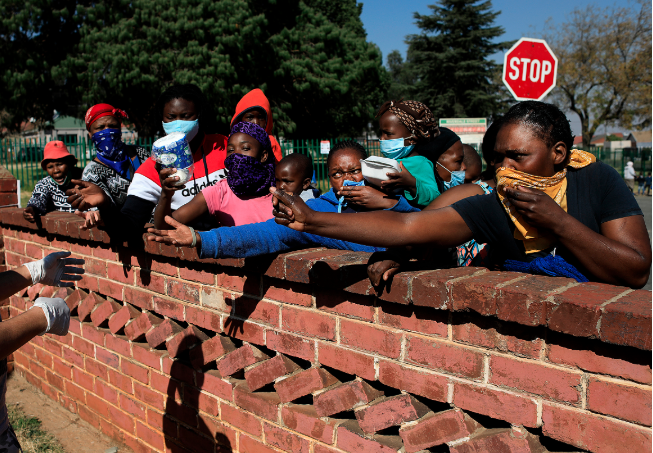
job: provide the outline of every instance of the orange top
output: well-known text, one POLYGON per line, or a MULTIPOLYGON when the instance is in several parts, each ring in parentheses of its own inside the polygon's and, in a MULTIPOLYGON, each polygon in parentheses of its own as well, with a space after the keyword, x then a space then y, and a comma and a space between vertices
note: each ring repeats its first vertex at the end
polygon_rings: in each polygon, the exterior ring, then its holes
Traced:
POLYGON ((265 111, 267 119, 265 130, 269 134, 273 153, 277 162, 281 160, 282 157, 281 148, 278 142, 271 134, 273 127, 273 117, 269 101, 261 89, 256 88, 245 95, 239 102, 236 107, 236 110, 231 121, 230 128, 234 125, 245 112, 254 108, 260 108, 265 111))

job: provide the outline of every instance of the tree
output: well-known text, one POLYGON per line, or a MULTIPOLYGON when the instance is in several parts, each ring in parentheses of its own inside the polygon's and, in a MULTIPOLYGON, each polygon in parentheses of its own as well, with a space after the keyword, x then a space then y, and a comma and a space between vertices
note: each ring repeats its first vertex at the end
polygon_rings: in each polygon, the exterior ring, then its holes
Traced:
POLYGON ((248 91, 257 87, 263 89, 273 105, 277 133, 300 137, 333 136, 360 133, 373 115, 374 107, 380 103, 388 83, 378 47, 367 42, 360 18, 361 6, 354 0, 333 3, 322 0, 235 0, 188 0, 182 3, 171 0, 109 0, 85 9, 83 13, 87 18, 80 29, 81 39, 77 47, 53 72, 59 79, 75 73, 78 79, 78 92, 85 103, 108 102, 127 110, 139 133, 150 136, 160 128, 160 113, 156 108, 156 98, 171 83, 195 83, 202 89, 215 109, 214 115, 219 132, 226 133, 237 102, 248 91))
POLYGON ((398 50, 394 50, 387 55, 387 67, 391 83, 388 93, 388 98, 398 100, 404 98, 406 99, 410 96, 412 87, 417 82, 415 73, 411 70, 403 59, 401 54, 398 50))
POLYGON ((493 42, 505 32, 502 27, 492 25, 500 12, 492 12, 492 1, 466 0, 441 0, 435 5, 429 5, 433 15, 414 15, 418 27, 422 30, 421 34, 407 36, 409 47, 407 55, 408 64, 418 80, 412 91, 412 97, 425 103, 430 107, 436 117, 485 117, 495 115, 505 108, 503 89, 496 81, 496 74, 499 70, 498 65, 488 58, 493 54, 508 48, 511 42, 493 42))
POLYGON ((567 21, 561 24, 552 24, 550 30, 544 36, 558 58, 557 86, 552 93, 554 101, 565 109, 575 112, 581 120, 583 145, 586 149, 599 126, 608 122, 627 128, 643 128, 651 125, 651 90, 652 86, 651 71, 651 5, 642 1, 636 9, 620 6, 615 6, 601 10, 591 5, 583 9, 577 9, 569 15, 567 21))
POLYGON ((75 74, 68 74, 66 78, 55 79, 50 69, 60 63, 79 41, 79 27, 84 17, 77 13, 77 5, 86 6, 91 1, 41 0, 0 0, 0 7, 4 13, 0 17, 0 106, 6 113, 2 120, 2 125, 13 131, 19 131, 21 122, 33 117, 40 120, 51 120, 54 109, 68 113, 74 110, 76 103, 74 98, 75 74))

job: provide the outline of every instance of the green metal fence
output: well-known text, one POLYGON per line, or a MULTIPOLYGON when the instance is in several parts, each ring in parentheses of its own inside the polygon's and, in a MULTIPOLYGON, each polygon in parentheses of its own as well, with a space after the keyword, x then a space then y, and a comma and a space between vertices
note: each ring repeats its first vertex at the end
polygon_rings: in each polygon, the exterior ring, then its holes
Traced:
MULTIPOLYGON (((21 183, 21 191, 25 194, 31 194, 36 182, 46 176, 46 172, 41 169, 40 162, 43 158, 43 150, 46 142, 31 138, 0 139, 0 164, 13 174, 21 183)), ((596 155, 597 159, 612 166, 622 175, 626 162, 633 161, 635 169, 638 174, 642 172, 647 173, 651 171, 651 148, 629 148, 609 150, 598 147, 591 147, 587 150, 596 155)), ((326 163, 327 154, 321 154, 321 139, 307 139, 287 140, 280 138, 280 144, 284 156, 293 153, 299 153, 307 155, 313 159, 317 188, 324 192, 330 188, 328 178, 326 163)), ((95 152, 91 141, 87 139, 80 141, 73 137, 63 137, 69 151, 77 157, 79 166, 83 168, 89 160, 94 158, 95 152)), ((358 142, 366 148, 369 155, 381 156, 379 140, 365 137, 349 139, 358 142)), ((135 142, 127 140, 127 144, 136 144, 151 150, 153 138, 139 139, 135 142)), ((331 149, 337 142, 346 139, 328 139, 331 149)))

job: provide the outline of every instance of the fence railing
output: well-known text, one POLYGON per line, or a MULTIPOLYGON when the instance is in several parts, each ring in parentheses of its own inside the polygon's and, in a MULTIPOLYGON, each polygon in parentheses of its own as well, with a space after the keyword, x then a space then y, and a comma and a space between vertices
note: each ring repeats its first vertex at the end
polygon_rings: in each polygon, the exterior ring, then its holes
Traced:
MULTIPOLYGON (((0 164, 13 174, 21 183, 22 191, 31 193, 36 182, 48 174, 41 168, 40 163, 43 158, 43 150, 46 142, 38 139, 21 138, 19 139, 0 139, 0 164)), ((282 138, 279 140, 284 156, 293 153, 299 153, 311 156, 314 166, 317 188, 324 192, 330 188, 326 163, 327 154, 322 152, 321 141, 329 141, 329 148, 333 148, 336 143, 346 139, 306 139, 286 140, 282 138)), ((599 147, 591 147, 587 150, 594 154, 601 161, 613 167, 622 175, 626 162, 633 161, 635 169, 638 174, 642 172, 647 173, 651 171, 651 148, 629 148, 610 150, 599 147)), ((95 150, 91 140, 77 141, 74 136, 64 140, 69 152, 77 157, 79 167, 85 167, 88 161, 95 157, 95 150)), ((379 140, 365 137, 347 139, 356 141, 366 148, 369 155, 381 156, 379 140)), ((150 150, 153 142, 153 138, 139 138, 136 142, 125 141, 129 144, 136 144, 150 150)))

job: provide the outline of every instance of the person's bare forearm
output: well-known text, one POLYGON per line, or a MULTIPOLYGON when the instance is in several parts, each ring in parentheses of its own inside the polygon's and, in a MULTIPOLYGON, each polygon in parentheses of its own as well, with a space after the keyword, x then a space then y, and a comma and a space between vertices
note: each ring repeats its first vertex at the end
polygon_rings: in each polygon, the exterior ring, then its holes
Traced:
POLYGON ((165 216, 172 216, 171 206, 172 196, 167 195, 165 191, 162 191, 160 198, 155 209, 154 218, 154 222, 155 228, 159 230, 170 229, 170 227, 165 221, 165 216))
POLYGON ((40 307, 36 307, 17 316, 1 322, 0 325, 0 359, 4 359, 35 336, 40 334, 46 330, 48 326, 47 320, 43 311, 40 307))
POLYGON ((32 278, 28 269, 24 266, 21 266, 16 269, 0 273, 0 300, 3 300, 31 285, 32 285, 32 278))
POLYGON ((602 282, 633 287, 641 287, 646 284, 650 270, 650 254, 641 253, 634 249, 615 240, 593 231, 569 215, 567 215, 560 219, 559 226, 554 233, 557 237, 560 244, 569 250, 587 270, 591 274, 588 278, 602 282))

